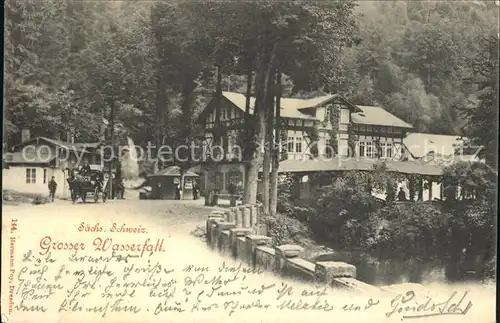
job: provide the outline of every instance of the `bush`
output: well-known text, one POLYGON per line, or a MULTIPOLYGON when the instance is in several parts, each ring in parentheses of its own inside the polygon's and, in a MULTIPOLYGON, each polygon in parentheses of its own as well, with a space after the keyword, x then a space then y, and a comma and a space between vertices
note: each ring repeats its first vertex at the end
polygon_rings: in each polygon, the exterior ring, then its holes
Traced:
POLYGON ((358 178, 347 176, 345 177, 336 179, 333 184, 323 187, 320 191, 315 208, 317 212, 313 214, 308 222, 315 236, 319 241, 330 243, 339 248, 350 247, 357 247, 361 246, 361 238, 364 234, 365 228, 370 218, 370 214, 378 210, 382 205, 373 197, 363 185, 359 185, 358 178))
POLYGON ((419 257, 426 258, 443 253, 450 244, 452 230, 452 215, 442 211, 440 207, 428 202, 417 202, 415 203, 395 204, 389 207, 385 207, 370 215, 371 223, 377 223, 366 228, 367 235, 363 241, 363 245, 368 248, 379 252, 382 254, 397 255, 401 257, 419 257))
POLYGON ((45 204, 50 202, 50 199, 46 197, 38 196, 37 196, 32 200, 32 204, 37 205, 45 204))
POLYGON ((287 244, 296 244, 305 247, 310 247, 313 243, 310 237, 310 233, 307 227, 297 219, 290 218, 289 216, 282 214, 277 214, 275 217, 269 216, 265 217, 265 221, 268 231, 268 235, 272 237, 273 241, 273 245, 277 246, 287 244))

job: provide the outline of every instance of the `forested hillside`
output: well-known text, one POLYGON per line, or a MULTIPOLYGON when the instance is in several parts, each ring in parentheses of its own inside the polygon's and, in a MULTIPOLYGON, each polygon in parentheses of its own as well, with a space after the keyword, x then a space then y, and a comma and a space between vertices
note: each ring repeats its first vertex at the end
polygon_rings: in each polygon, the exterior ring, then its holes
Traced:
MULTIPOLYGON (((116 119, 116 128, 120 137, 130 136, 138 144, 186 135, 185 131, 194 131, 191 126, 179 127, 191 123, 215 89, 214 39, 224 39, 225 35, 236 30, 245 11, 226 10, 214 11, 214 16, 225 23, 204 25, 198 2, 179 4, 175 2, 114 1, 8 0, 5 5, 5 65, 4 134, 10 144, 20 141, 20 128, 30 128, 33 135, 61 136, 72 131, 78 141, 98 140, 102 119, 116 119)), ((299 78, 309 66, 293 69, 295 75, 283 76, 284 95, 307 96, 323 91, 343 93, 357 104, 382 106, 423 131, 452 134, 460 132, 469 119, 459 111, 468 107, 474 109, 480 105, 475 65, 490 49, 498 51, 497 44, 492 47, 488 39, 497 41, 498 7, 493 1, 474 2, 360 1, 354 11, 354 27, 342 26, 337 38, 328 38, 328 50, 338 47, 338 56, 331 60, 327 89, 307 87, 311 80, 299 78)), ((226 90, 246 92, 246 75, 235 61, 223 71, 222 88, 226 90)), ((493 126, 499 127, 493 117, 493 126)))

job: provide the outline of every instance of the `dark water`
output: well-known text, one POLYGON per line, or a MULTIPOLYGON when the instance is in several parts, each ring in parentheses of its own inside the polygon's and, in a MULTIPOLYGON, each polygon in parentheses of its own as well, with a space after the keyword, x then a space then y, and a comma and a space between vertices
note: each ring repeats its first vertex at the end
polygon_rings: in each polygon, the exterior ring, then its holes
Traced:
POLYGON ((378 257, 360 252, 333 252, 316 256, 312 261, 339 261, 348 263, 354 265, 357 271, 357 279, 369 284, 377 286, 405 283, 418 283, 422 284, 439 283, 449 283, 471 281, 478 281, 483 278, 480 274, 482 267, 481 257, 470 256, 466 259, 462 258, 457 261, 452 261, 444 257, 442 259, 426 260, 409 259, 405 260, 397 259, 387 259, 383 257, 378 257))

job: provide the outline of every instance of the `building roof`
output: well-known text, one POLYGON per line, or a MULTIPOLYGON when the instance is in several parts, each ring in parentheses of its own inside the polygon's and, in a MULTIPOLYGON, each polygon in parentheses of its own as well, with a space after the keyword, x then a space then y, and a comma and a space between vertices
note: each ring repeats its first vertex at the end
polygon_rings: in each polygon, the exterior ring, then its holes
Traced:
POLYGON ((363 112, 353 113, 351 116, 353 122, 357 124, 389 126, 412 129, 413 126, 405 122, 387 111, 380 107, 370 106, 358 106, 363 112))
POLYGON ((21 164, 34 164, 47 165, 51 163, 55 158, 55 156, 47 155, 42 156, 40 153, 36 153, 31 151, 29 152, 19 152, 5 153, 4 156, 6 165, 21 164))
MULTIPOLYGON (((279 173, 297 173, 337 171, 344 171, 355 170, 368 171, 373 169, 379 159, 361 158, 354 157, 348 158, 345 157, 341 158, 337 157, 329 160, 285 160, 280 162, 279 167, 279 173)), ((442 174, 442 167, 435 165, 427 165, 419 161, 399 161, 387 160, 386 163, 387 169, 390 171, 407 174, 418 174, 423 175, 438 176, 442 174)))
MULTIPOLYGON (((305 119, 310 119, 314 120, 316 119, 313 115, 309 115, 299 111, 299 108, 314 107, 311 105, 317 101, 307 100, 284 98, 282 98, 280 102, 281 106, 281 116, 283 117, 305 119)), ((237 107, 243 111, 245 111, 246 105, 246 97, 244 94, 232 92, 222 92, 223 96, 237 107)), ((250 113, 254 113, 253 112, 255 105, 255 97, 250 97, 250 113)), ((322 97, 322 101, 325 101, 326 97, 322 97)))
POLYGON ((61 147, 68 149, 84 152, 86 151, 86 148, 90 148, 94 149, 99 147, 102 144, 98 142, 88 143, 72 143, 66 142, 56 139, 41 136, 39 137, 35 137, 31 139, 14 146, 13 148, 19 147, 38 140, 42 140, 56 146, 61 147))
MULTIPOLYGON (((181 175, 181 171, 180 167, 176 166, 170 166, 154 174, 147 176, 150 177, 162 176, 169 177, 180 177, 181 175)), ((187 170, 184 174, 184 176, 189 177, 197 177, 199 176, 195 173, 191 171, 187 170)))
MULTIPOLYGON (((370 106, 358 106, 350 102, 339 94, 331 94, 323 96, 308 99, 292 98, 281 98, 281 117, 290 118, 312 120, 322 121, 317 118, 313 109, 328 103, 334 99, 338 99, 350 108, 353 123, 371 125, 390 126, 411 129, 414 127, 380 107, 370 106)), ((241 93, 222 91, 223 99, 232 104, 242 111, 246 111, 246 95, 241 93)), ((209 104, 198 117, 201 122, 215 107, 209 104)), ((253 114, 255 103, 255 97, 250 97, 250 113, 253 114)))
POLYGON ((448 135, 431 134, 423 133, 409 133, 403 140, 403 142, 408 149, 415 158, 419 158, 427 155, 433 151, 438 154, 445 155, 449 155, 454 154, 455 148, 456 145, 460 145, 463 141, 462 137, 458 136, 448 135))

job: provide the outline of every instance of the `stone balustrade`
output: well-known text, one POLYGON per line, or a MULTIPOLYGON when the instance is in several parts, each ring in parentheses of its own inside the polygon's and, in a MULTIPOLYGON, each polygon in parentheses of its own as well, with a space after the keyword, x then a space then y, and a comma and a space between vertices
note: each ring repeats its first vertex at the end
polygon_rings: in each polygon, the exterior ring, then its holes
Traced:
POLYGON ((258 235, 254 230, 259 212, 259 206, 238 206, 222 211, 213 211, 207 218, 207 242, 210 247, 225 255, 229 255, 249 264, 253 268, 257 267, 274 272, 279 275, 310 282, 325 284, 332 287, 354 290, 378 290, 378 288, 356 280, 356 267, 345 262, 323 261, 313 263, 299 257, 304 249, 296 245, 290 245, 272 246, 272 238, 262 235, 258 235))
POLYGON ((252 229, 256 227, 259 211, 261 206, 257 204, 252 205, 243 205, 232 207, 226 210, 220 210, 212 211, 210 216, 213 218, 221 216, 224 221, 229 222, 234 222, 237 228, 243 228, 252 229))

